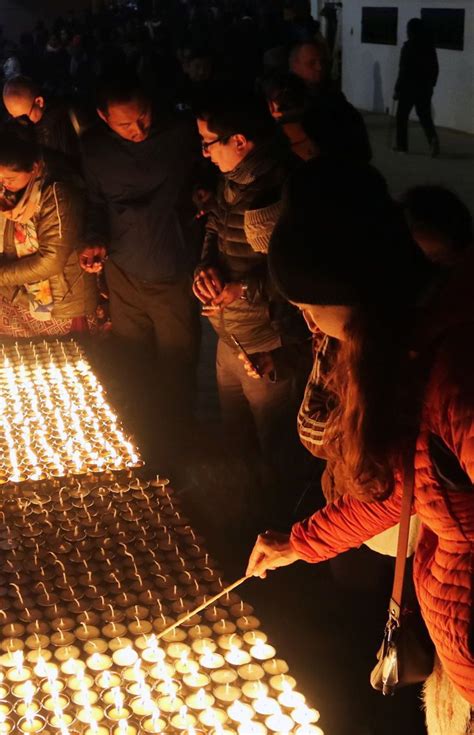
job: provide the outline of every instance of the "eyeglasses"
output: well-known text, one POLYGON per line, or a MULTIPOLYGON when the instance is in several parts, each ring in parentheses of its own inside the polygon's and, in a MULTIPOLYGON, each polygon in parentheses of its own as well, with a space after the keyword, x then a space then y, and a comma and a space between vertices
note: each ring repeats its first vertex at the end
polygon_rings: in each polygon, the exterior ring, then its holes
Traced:
POLYGON ((34 99, 28 113, 15 117, 10 114, 10 119, 14 120, 22 126, 27 127, 32 124, 31 118, 31 114, 36 104, 36 99, 34 99))
POLYGON ((201 147, 203 151, 204 152, 208 152, 209 148, 213 145, 220 142, 226 142, 235 134, 230 134, 225 136, 221 136, 209 142, 201 141, 201 147))
POLYGON ((36 98, 34 98, 29 111, 27 114, 28 119, 32 120, 31 119, 31 114, 33 110, 36 105, 36 98))

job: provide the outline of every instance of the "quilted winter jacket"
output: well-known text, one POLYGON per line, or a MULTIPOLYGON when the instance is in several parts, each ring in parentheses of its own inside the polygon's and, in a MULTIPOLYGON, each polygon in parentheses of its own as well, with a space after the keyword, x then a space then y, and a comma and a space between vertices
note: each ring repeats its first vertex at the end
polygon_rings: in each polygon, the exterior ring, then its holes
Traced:
MULTIPOLYGON (((53 318, 66 319, 93 314, 95 310, 97 300, 95 278, 83 272, 79 264, 79 248, 81 244, 80 236, 84 211, 82 192, 71 184, 54 180, 46 175, 42 190, 39 208, 33 219, 38 238, 39 248, 36 253, 17 259, 7 259, 0 262, 0 294, 10 299, 21 299, 25 306, 29 303, 25 292, 17 289, 26 283, 34 283, 46 279, 50 281, 54 304, 52 314, 53 318)), ((4 232, 4 252, 14 253, 13 236, 14 221, 6 220, 4 232)))
MULTIPOLYGON (((423 409, 416 449, 414 508, 422 524, 414 562, 414 581, 422 613, 438 654, 449 677, 461 695, 474 706, 474 620, 473 616, 474 540, 474 306, 471 268, 464 270, 460 280, 454 280, 432 315, 427 331, 423 336, 425 345, 436 339, 437 349, 424 395, 423 409), (430 446, 433 436, 439 437, 455 457, 466 475, 466 482, 458 486, 443 481, 433 462, 430 446)), ((398 523, 401 509, 402 483, 401 472, 396 472, 396 489, 387 500, 379 502, 364 502, 345 494, 292 529, 292 541, 300 557, 310 562, 318 562, 360 545, 369 538, 398 523)))
POLYGON ((232 347, 231 334, 235 335, 249 353, 273 350, 301 339, 300 319, 295 310, 277 294, 269 279, 267 265, 267 252, 269 239, 279 215, 279 205, 283 183, 296 162, 278 142, 270 141, 259 146, 243 160, 236 169, 223 177, 219 184, 215 202, 208 219, 200 267, 214 265, 221 271, 226 281, 243 281, 247 286, 247 299, 239 299, 209 318, 220 338, 232 347))

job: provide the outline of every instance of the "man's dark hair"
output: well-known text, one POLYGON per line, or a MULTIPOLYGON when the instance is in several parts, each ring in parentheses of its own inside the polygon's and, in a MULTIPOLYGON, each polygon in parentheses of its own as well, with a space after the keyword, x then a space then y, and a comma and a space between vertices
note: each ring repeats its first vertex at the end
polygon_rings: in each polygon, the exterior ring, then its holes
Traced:
POLYGON ((456 194, 442 186, 429 185, 415 187, 407 191, 400 200, 407 221, 410 228, 418 228, 438 238, 454 252, 460 252, 474 243, 473 220, 469 209, 456 194))
POLYGON ((39 147, 35 141, 32 131, 13 121, 10 123, 5 123, 0 129, 0 165, 12 170, 20 172, 27 172, 31 171, 35 162, 41 159, 41 155, 39 147))
POLYGON ((232 90, 213 87, 208 89, 193 105, 194 112, 197 118, 206 121, 210 130, 223 138, 236 134, 244 135, 249 141, 258 142, 270 137, 274 131, 274 124, 264 100, 253 93, 245 90, 232 90))
POLYGON ((125 104, 138 99, 143 99, 148 97, 139 80, 135 75, 128 73, 122 73, 118 71, 112 76, 107 76, 100 79, 97 84, 95 97, 96 101, 96 106, 103 114, 107 115, 110 104, 125 104))
POLYGON ((307 95, 307 91, 305 83, 297 76, 289 72, 283 72, 276 70, 265 75, 261 82, 261 88, 267 100, 277 103, 281 112, 285 112, 304 108, 307 95))

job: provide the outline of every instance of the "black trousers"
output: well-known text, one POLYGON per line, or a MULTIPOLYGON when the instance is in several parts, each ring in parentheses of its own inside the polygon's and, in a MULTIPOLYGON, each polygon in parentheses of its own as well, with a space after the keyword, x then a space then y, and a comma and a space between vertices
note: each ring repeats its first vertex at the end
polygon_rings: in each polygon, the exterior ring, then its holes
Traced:
POLYGON ((433 91, 432 88, 421 90, 412 90, 400 93, 398 105, 396 121, 397 125, 397 148, 403 150, 408 150, 408 126, 409 116, 414 106, 421 125, 430 144, 437 139, 437 136, 432 117, 431 108, 431 103, 433 91))
POLYGON ((134 431, 149 464, 158 461, 160 467, 168 469, 181 454, 186 435, 190 429, 196 388, 196 373, 200 334, 197 302, 192 293, 190 276, 186 275, 171 283, 150 283, 139 280, 121 270, 110 258, 106 263, 105 272, 109 292, 112 327, 115 343, 116 374, 122 386, 123 403, 121 407, 134 431))

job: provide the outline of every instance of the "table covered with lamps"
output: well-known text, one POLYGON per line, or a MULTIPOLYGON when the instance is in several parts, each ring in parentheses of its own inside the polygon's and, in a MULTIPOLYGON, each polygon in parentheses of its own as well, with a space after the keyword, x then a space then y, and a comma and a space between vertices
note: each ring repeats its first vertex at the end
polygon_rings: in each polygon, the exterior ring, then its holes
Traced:
POLYGON ((227 587, 201 536, 193 530, 165 477, 147 478, 139 452, 125 432, 79 344, 73 341, 4 345, 0 353, 0 735, 30 733, 69 735, 140 735, 147 732, 180 735, 323 735, 317 710, 305 700, 289 670, 267 638, 252 607, 238 596, 236 583, 227 587))

